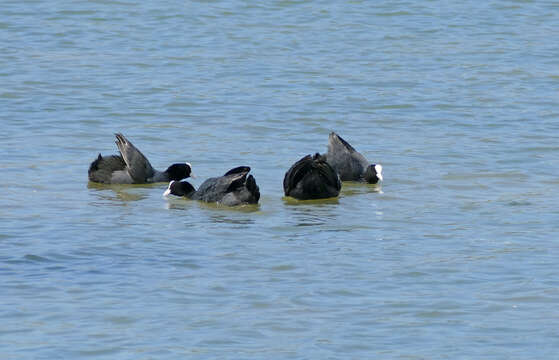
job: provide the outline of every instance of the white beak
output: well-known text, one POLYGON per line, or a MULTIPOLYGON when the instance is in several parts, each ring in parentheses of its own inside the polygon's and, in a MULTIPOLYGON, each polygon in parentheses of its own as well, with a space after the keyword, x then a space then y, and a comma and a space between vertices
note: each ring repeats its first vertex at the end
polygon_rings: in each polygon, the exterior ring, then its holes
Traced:
POLYGON ((168 194, 169 196, 171 192, 171 188, 170 190, 172 184, 176 181, 172 180, 169 184, 168 188, 166 190, 163 194, 164 197, 168 196, 168 194))
POLYGON ((190 177, 192 178, 196 178, 196 177, 192 172, 192 167, 191 163, 187 162, 186 161, 186 165, 188 165, 190 167, 191 171, 190 177))
POLYGON ((376 164, 378 165, 375 165, 375 170, 380 181, 383 181, 382 170, 382 166, 380 164, 376 164))

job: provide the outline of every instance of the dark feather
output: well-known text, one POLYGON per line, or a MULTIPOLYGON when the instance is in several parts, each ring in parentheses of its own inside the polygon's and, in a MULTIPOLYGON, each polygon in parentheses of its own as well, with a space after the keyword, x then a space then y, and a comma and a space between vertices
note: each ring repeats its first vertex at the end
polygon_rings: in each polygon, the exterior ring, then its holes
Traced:
POLYGON ((337 140, 350 152, 356 152, 356 151, 350 144, 337 134, 333 132, 329 135, 332 137, 337 140))
POLYGON ((242 173, 246 173, 250 172, 251 168, 247 166, 240 166, 235 168, 234 168, 225 173, 224 176, 229 176, 227 175, 242 173))
POLYGON ((366 170, 370 165, 366 158, 362 154, 357 151, 348 143, 338 135, 336 133, 332 132, 329 137, 328 150, 326 157, 328 162, 335 170, 339 174, 341 181, 364 181, 366 170))
POLYGON ((284 187, 284 191, 286 195, 293 189, 297 186, 297 185, 306 175, 312 171, 312 158, 309 154, 298 161, 289 169, 284 178, 284 182, 283 183, 284 187))
POLYGON ((147 181, 147 179, 153 177, 155 172, 148 159, 129 141, 121 134, 115 134, 117 140, 115 142, 127 166, 129 174, 136 183, 143 183, 147 181))
POLYGON ((245 204, 257 204, 260 197, 259 189, 252 175, 247 177, 250 167, 243 166, 229 170, 224 176, 210 178, 203 182, 197 191, 192 195, 192 199, 208 202, 215 202, 230 206, 245 204))
POLYGON ((316 154, 312 157, 307 155, 295 163, 286 173, 284 179, 284 192, 286 196, 291 196, 295 198, 303 200, 310 199, 318 199, 338 196, 341 187, 341 183, 337 174, 333 168, 328 164, 323 156, 316 154))
POLYGON ((185 163, 177 163, 170 166, 163 172, 154 169, 146 157, 128 140, 121 134, 117 132, 115 142, 119 150, 120 155, 103 156, 99 155, 91 164, 88 171, 88 176, 91 181, 109 184, 140 184, 144 183, 165 182, 172 180, 179 180, 189 177, 191 173, 191 168, 189 164, 185 163))
POLYGON ((116 171, 121 171, 125 169, 126 165, 124 161, 121 156, 115 155, 106 156, 104 157, 99 154, 97 159, 91 163, 88 172, 88 176, 90 181, 101 183, 111 183, 112 173, 116 171))

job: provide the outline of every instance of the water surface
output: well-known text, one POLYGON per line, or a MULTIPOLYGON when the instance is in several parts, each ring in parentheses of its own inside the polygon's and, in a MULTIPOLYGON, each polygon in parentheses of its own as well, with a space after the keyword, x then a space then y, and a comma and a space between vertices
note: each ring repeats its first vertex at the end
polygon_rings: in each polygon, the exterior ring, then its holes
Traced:
POLYGON ((483 4, 459 2, 274 1, 265 3, 245 1, 86 1, 58 2, 38 1, 4 1, 0 18, 0 175, 0 258, 2 359, 102 358, 119 359, 366 359, 553 359, 559 347, 558 214, 559 48, 558 4, 544 1, 494 1, 483 4), (194 185, 239 165, 250 165, 262 192, 259 206, 231 209, 161 196, 167 184, 140 186, 100 186, 87 183, 87 168, 98 153, 115 154, 114 132, 124 132, 161 170, 173 162, 190 161, 196 174, 194 185), (299 203, 283 198, 282 179, 291 164, 306 154, 325 151, 329 132, 335 130, 373 162, 383 163, 385 181, 380 187, 345 182, 339 199, 299 203))

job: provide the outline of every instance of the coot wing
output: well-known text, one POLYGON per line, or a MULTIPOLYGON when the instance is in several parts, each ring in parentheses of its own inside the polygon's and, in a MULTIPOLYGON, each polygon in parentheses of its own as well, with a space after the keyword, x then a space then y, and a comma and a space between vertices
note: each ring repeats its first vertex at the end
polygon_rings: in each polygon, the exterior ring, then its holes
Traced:
POLYGON ((365 170, 368 166, 368 162, 364 156, 353 148, 350 144, 334 132, 332 132, 329 137, 327 160, 340 176, 341 180, 345 181, 349 181, 353 180, 356 181, 361 179, 365 170))
POLYGON ((129 141, 121 134, 117 132, 115 142, 127 167, 128 172, 134 181, 140 183, 146 182, 146 180, 154 175, 154 170, 147 158, 129 141))
POLYGON ((350 154, 357 151, 351 146, 351 145, 337 134, 335 132, 331 132, 329 136, 328 152, 330 153, 341 152, 345 153, 350 154))
POLYGON ((246 178, 246 172, 244 173, 235 173, 230 175, 210 178, 203 182, 193 196, 194 199, 209 202, 219 202, 229 192, 233 191, 236 186, 242 185, 243 179, 246 178))
POLYGON ((233 174, 246 173, 250 172, 251 168, 247 166, 241 166, 234 168, 225 173, 224 176, 232 175, 233 174))
POLYGON ((289 194, 305 176, 307 174, 312 170, 312 158, 309 154, 298 161, 286 172, 283 183, 284 191, 286 195, 290 195, 289 194))

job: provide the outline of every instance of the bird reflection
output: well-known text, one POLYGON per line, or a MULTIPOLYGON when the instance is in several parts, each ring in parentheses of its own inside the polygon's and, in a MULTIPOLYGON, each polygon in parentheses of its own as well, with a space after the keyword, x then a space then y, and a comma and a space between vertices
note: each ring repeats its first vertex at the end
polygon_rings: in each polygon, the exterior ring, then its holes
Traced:
POLYGON ((302 201, 289 198, 283 198, 286 208, 289 212, 289 222, 293 222, 293 225, 299 227, 314 226, 327 224, 336 220, 337 214, 337 210, 339 202, 338 198, 334 198, 315 200, 308 200, 302 201))
POLYGON ((166 198, 166 209, 171 210, 188 210, 193 208, 196 204, 195 203, 197 202, 188 199, 180 198, 166 198))
POLYGON ((212 222, 217 223, 242 224, 243 225, 254 224, 254 216, 252 213, 259 211, 261 205, 257 204, 244 205, 231 207, 213 203, 197 202, 202 209, 208 209, 209 218, 212 222), (251 214, 246 217, 245 214, 251 214))
POLYGON ((167 198, 167 209, 174 210, 191 210, 195 208, 199 210, 206 211, 210 221, 214 223, 221 223, 240 224, 244 225, 249 224, 254 224, 254 217, 253 213, 260 211, 260 204, 250 204, 231 207, 232 206, 226 206, 215 203, 209 203, 183 198, 167 198), (245 214, 251 214, 246 217, 245 214))
POLYGON ((233 214, 229 214, 211 213, 210 218, 211 221, 215 223, 225 223, 239 225, 247 225, 254 224, 255 222, 253 218, 247 217, 241 217, 233 216, 233 214))
POLYGON ((109 201, 116 205, 125 205, 126 202, 137 201, 147 198, 147 194, 139 192, 134 192, 134 189, 143 188, 149 188, 154 186, 152 184, 132 185, 108 185, 89 182, 87 188, 96 192, 91 192, 100 200, 109 201))
POLYGON ((372 193, 376 193, 383 194, 382 188, 382 184, 368 184, 361 182, 343 182, 341 191, 340 196, 346 197, 365 194, 372 193))

